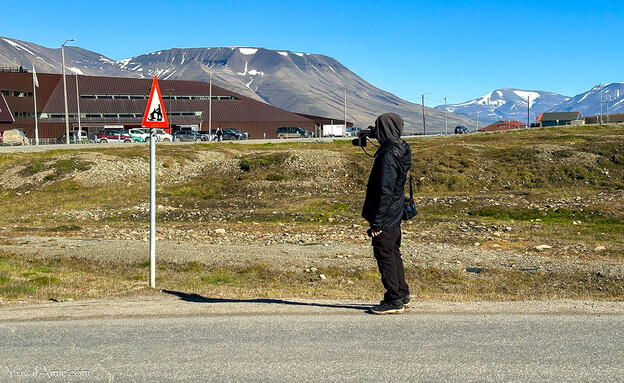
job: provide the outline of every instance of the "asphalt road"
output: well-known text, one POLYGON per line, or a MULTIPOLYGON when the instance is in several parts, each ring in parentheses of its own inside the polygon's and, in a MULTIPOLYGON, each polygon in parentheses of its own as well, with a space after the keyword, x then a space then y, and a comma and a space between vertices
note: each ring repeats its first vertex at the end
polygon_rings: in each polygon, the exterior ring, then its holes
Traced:
POLYGON ((563 315, 555 314, 529 315, 507 314, 423 314, 416 312, 401 315, 379 316, 365 314, 361 307, 356 306, 337 315, 309 314, 281 314, 156 318, 101 319, 0 323, 0 381, 125 382, 376 382, 624 382, 624 315, 563 315))

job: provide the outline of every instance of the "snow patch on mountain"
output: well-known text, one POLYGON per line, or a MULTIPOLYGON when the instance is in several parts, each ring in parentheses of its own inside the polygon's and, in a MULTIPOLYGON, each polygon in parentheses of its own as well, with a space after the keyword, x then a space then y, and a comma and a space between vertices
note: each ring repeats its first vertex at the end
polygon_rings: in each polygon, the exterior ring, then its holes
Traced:
POLYGON ((479 98, 458 104, 439 105, 435 108, 463 115, 474 120, 478 120, 483 123, 492 123, 501 120, 510 120, 527 121, 527 112, 532 119, 541 113, 549 110, 564 101, 568 100, 568 97, 549 92, 505 88, 493 91, 479 98), (527 96, 530 104, 530 110, 527 110, 527 96))
POLYGON ((67 71, 68 70, 76 74, 83 75, 84 75, 84 73, 80 68, 74 67, 67 67, 67 71))
POLYGON ((1 39, 3 40, 14 47, 19 50, 22 50, 34 56, 37 56, 30 49, 23 45, 8 39, 4 38, 1 39))
POLYGON ((253 55, 259 50, 256 48, 239 48, 240 53, 244 55, 253 55))

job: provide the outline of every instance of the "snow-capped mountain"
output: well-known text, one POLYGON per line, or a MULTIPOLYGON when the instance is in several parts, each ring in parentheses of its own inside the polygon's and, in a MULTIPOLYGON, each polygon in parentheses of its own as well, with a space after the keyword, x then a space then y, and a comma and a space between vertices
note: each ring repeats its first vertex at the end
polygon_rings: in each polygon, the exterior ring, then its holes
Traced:
MULTIPOLYGON (((325 55, 247 47, 169 49, 137 56, 124 60, 114 61, 97 53, 73 46, 65 46, 66 66, 72 72, 89 75, 128 77, 151 77, 155 75, 162 79, 209 81, 212 72, 213 84, 290 111, 342 120, 344 115, 344 100, 345 86, 347 91, 347 119, 357 126, 370 126, 379 114, 393 112, 400 114, 406 122, 405 129, 408 133, 422 133, 422 110, 420 105, 408 102, 367 82, 334 59, 325 55)), ((23 41, 0 37, 0 67, 21 65, 30 71, 33 65, 39 73, 62 73, 61 48, 51 49, 23 41)), ((445 112, 431 108, 426 108, 427 133, 445 132, 445 112)), ((448 126, 462 125, 471 126, 473 122, 461 115, 448 114, 448 126)))
POLYGON ((556 106, 552 111, 564 112, 573 111, 579 111, 584 116, 598 115, 602 112, 603 114, 624 113, 624 83, 611 83, 609 84, 597 85, 590 90, 575 96, 564 102, 556 106))
POLYGON ((482 97, 459 104, 452 104, 436 106, 437 109, 444 110, 463 115, 473 120, 479 120, 480 126, 502 120, 516 120, 522 122, 526 122, 529 111, 527 107, 530 104, 530 121, 534 122, 536 117, 543 112, 552 110, 556 106, 570 98, 554 93, 542 91, 531 91, 507 88, 493 91, 482 97))
MULTIPOLYGON (((0 67, 16 67, 23 66, 25 70, 32 71, 34 65, 38 73, 62 73, 62 56, 60 47, 52 49, 28 42, 2 37, 0 37, 0 67)), ((120 76, 119 68, 115 61, 107 58, 99 54, 86 50, 76 46, 69 46, 65 45, 65 54, 66 72, 70 74, 106 76, 120 76)), ((132 73, 122 74, 126 77, 137 77, 132 73)))

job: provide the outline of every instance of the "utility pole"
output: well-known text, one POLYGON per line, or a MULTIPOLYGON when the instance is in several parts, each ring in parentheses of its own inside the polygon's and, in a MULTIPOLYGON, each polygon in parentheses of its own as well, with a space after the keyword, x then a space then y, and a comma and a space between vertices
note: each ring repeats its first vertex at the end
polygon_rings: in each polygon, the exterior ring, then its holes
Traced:
POLYGON ((345 84, 344 93, 344 115, 345 133, 344 133, 346 136, 347 122, 346 118, 347 104, 347 87, 345 84))
POLYGON ((426 134, 426 126, 425 113, 424 96, 429 92, 422 94, 422 109, 423 127, 423 136, 427 135, 426 134))
POLYGON ((599 96, 600 94, 600 124, 604 123, 603 122, 603 117, 602 100, 602 84, 598 84, 600 85, 599 96))
POLYGON ((448 135, 448 111, 446 107, 447 102, 447 98, 445 96, 444 100, 445 104, 445 135, 448 135))
POLYGON ((527 130, 530 126, 530 95, 531 94, 527 95, 527 130))
POLYGON ((79 90, 77 73, 75 73, 76 89, 77 109, 78 117, 77 115, 78 121, 78 132, 77 141, 82 139, 81 131, 82 133, 81 124, 80 103, 79 98, 80 98, 79 94, 79 90))
POLYGON ((208 124, 209 140, 212 136, 212 131, 211 127, 212 117, 212 72, 210 72, 209 79, 209 119, 208 124))
POLYGON ((68 105, 67 98, 67 93, 66 74, 65 61, 64 48, 66 43, 70 41, 75 41, 75 39, 71 38, 73 39, 68 39, 61 45, 62 55, 63 76, 64 98, 65 114, 66 136, 66 144, 70 144, 69 129, 68 105))
POLYGON ((169 116, 168 120, 169 126, 169 132, 171 135, 171 112, 172 114, 171 105, 172 95, 172 91, 175 91, 175 89, 165 89, 168 91, 169 97, 169 107, 166 112, 169 116))

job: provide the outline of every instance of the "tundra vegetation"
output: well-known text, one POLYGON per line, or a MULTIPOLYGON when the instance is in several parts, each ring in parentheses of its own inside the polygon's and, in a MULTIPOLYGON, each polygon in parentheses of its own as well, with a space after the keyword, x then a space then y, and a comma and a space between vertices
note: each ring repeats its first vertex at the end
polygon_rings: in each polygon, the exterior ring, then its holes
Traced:
MULTIPOLYGON (((416 299, 475 300, 565 299, 621 300, 624 296, 624 126, 613 124, 602 126, 559 127, 493 133, 407 139, 413 149, 412 173, 419 216, 404 226, 404 247, 421 246, 439 252, 463 252, 474 258, 448 258, 449 262, 423 262, 417 253, 406 257, 406 272, 416 299), (538 259, 539 267, 523 268, 496 252, 538 259)), ((291 244, 289 252, 309 246, 329 247, 325 257, 350 257, 349 252, 332 253, 332 242, 362 247, 366 242, 364 222, 359 214, 372 159, 344 139, 331 142, 283 142, 271 144, 214 144, 160 145, 157 150, 158 166, 157 215, 159 240, 212 244, 225 247, 232 243, 257 245, 269 254, 275 244, 291 244)), ((149 226, 149 152, 145 145, 53 151, 38 153, 0 153, 0 298, 3 302, 78 299, 116 295, 146 290, 149 265, 144 261, 114 257, 108 259, 59 255, 50 256, 40 241, 34 251, 19 252, 33 238, 71 238, 98 239, 104 248, 109 240, 145 241, 149 226)), ((268 261, 237 264, 209 258, 180 262, 158 262, 158 288, 218 298, 311 297, 373 300, 379 298, 379 277, 373 261, 367 267, 333 264, 316 267, 279 267, 268 261)))

